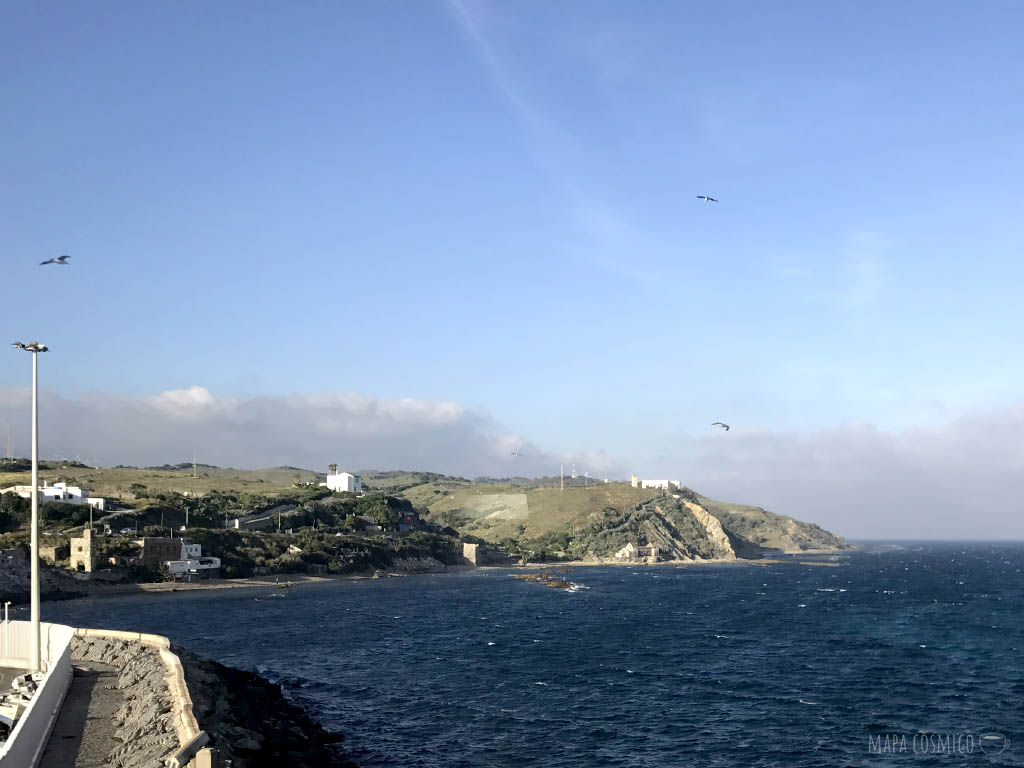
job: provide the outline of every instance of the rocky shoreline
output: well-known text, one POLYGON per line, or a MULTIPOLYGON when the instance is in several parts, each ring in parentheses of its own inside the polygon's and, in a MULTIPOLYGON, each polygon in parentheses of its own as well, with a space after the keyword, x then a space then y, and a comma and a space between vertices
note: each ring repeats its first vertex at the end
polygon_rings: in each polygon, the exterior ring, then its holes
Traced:
MULTIPOLYGON (((231 760, 233 768, 277 768, 284 765, 299 768, 357 768, 340 747, 343 735, 329 732, 310 718, 306 711, 285 699, 280 686, 256 674, 210 661, 177 646, 171 649, 181 660, 196 722, 210 737, 209 746, 218 750, 221 760, 231 760)), ((164 677, 166 671, 158 650, 135 641, 111 637, 74 637, 71 656, 74 662, 99 662, 117 669, 116 688, 122 699, 114 717, 117 746, 110 754, 97 757, 113 768, 149 768, 162 764, 179 749, 173 718, 171 696, 164 677)))

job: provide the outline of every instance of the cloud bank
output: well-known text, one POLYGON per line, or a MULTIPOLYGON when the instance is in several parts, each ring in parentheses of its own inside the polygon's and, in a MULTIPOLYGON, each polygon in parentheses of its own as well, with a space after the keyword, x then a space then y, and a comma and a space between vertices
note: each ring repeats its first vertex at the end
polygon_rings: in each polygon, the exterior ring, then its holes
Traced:
POLYGON ((870 425, 836 428, 805 435, 767 431, 744 433, 741 429, 694 442, 684 475, 695 488, 710 496, 753 504, 818 524, 851 538, 970 539, 1024 539, 1024 406, 971 413, 940 427, 888 433, 870 425))
MULTIPOLYGON (((74 400, 48 392, 41 392, 40 455, 45 459, 61 457, 98 465, 155 465, 191 460, 194 451, 201 463, 248 468, 288 465, 323 470, 331 462, 350 469, 421 469, 465 476, 536 476, 557 474, 560 463, 596 478, 627 479, 630 473, 676 479, 713 498, 756 505, 820 525, 850 538, 1024 539, 1024 405, 971 413, 939 427, 887 432, 872 426, 837 427, 804 434, 776 431, 753 431, 736 424, 731 432, 681 439, 648 461, 612 456, 599 449, 559 455, 502 426, 490 414, 452 402, 406 398, 384 399, 349 393, 240 398, 219 396, 200 386, 142 397, 91 394, 74 400)), ((5 420, 11 424, 16 455, 29 454, 29 392, 25 389, 0 389, 0 452, 5 446, 5 420)), ((643 425, 609 424, 609 430, 643 431, 643 425)))
MULTIPOLYGON (((199 386, 141 397, 92 394, 73 400, 48 392, 40 392, 40 457, 76 459, 94 465, 126 464, 140 466, 190 461, 194 452, 202 463, 243 468, 255 468, 286 465, 322 470, 331 462, 350 469, 424 469, 469 477, 556 474, 560 463, 575 463, 595 476, 622 472, 618 461, 601 450, 560 455, 545 451, 496 422, 489 414, 451 402, 407 398, 383 399, 348 393, 335 393, 249 398, 220 397, 199 386)), ((0 390, 0 417, 10 422, 18 456, 29 453, 30 393, 24 389, 0 390)), ((7 435, 0 431, 0 451, 7 435)))

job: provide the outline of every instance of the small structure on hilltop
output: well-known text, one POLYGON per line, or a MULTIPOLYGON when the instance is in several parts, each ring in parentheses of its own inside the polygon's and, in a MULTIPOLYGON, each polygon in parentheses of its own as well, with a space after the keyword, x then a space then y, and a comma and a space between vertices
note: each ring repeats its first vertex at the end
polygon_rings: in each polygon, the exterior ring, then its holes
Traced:
POLYGON ((328 473, 326 477, 326 482, 319 484, 335 492, 348 492, 360 494, 363 492, 361 477, 347 472, 337 472, 337 464, 331 464, 328 469, 328 473))
POLYGON ((237 529, 264 530, 271 530, 276 527, 273 510, 229 519, 224 524, 224 528, 237 529))
POLYGON ((682 487, 679 480, 664 480, 660 479, 650 480, 642 480, 634 473, 631 478, 631 484, 633 488, 651 488, 669 490, 677 490, 682 487))

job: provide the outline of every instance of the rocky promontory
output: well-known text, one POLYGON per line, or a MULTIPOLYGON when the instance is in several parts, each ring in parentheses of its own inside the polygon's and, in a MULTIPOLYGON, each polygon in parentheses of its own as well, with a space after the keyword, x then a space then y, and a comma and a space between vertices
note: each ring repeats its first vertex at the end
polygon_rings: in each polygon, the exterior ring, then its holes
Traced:
POLYGON ((211 736, 211 745, 219 750, 221 759, 231 759, 233 768, 277 768, 281 766, 300 768, 358 768, 339 747, 344 736, 326 731, 300 708, 285 699, 280 686, 254 673, 227 666, 201 657, 179 647, 171 648, 180 657, 185 673, 185 680, 193 701, 193 712, 200 727, 211 736))

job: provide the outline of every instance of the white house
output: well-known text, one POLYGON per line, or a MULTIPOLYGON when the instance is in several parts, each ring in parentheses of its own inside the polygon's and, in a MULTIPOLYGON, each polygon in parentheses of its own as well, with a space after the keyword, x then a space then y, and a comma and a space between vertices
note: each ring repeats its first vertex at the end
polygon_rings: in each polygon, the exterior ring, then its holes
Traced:
POLYGON ((657 480, 641 480, 642 488, 651 488, 669 490, 675 489, 677 490, 681 487, 680 480, 665 480, 659 479, 657 480))
MULTIPOLYGON (((326 479, 326 483, 321 484, 333 491, 342 492, 362 493, 362 486, 361 477, 345 472, 337 472, 336 469, 327 474, 326 479)), ((334 468, 335 464, 330 466, 334 468)))
MULTIPOLYGON (((78 505, 87 504, 100 511, 105 510, 105 498, 90 498, 88 490, 75 486, 69 486, 65 483, 59 482, 49 486, 44 483, 43 487, 38 490, 38 503, 41 504, 52 501, 78 505)), ((32 485, 17 485, 3 489, 2 493, 15 493, 22 498, 31 499, 32 485)))

